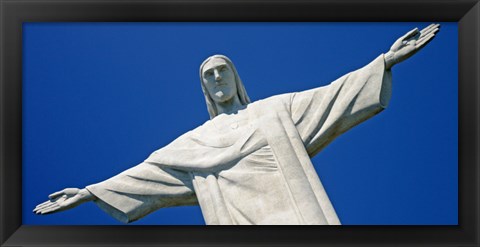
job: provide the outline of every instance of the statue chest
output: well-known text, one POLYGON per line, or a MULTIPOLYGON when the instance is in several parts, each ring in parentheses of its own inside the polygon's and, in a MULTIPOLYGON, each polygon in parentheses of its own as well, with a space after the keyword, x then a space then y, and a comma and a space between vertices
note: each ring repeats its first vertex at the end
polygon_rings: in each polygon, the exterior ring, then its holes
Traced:
POLYGON ((254 131, 254 127, 249 118, 247 109, 240 111, 236 114, 222 114, 218 116, 204 124, 204 130, 202 134, 202 140, 206 141, 214 146, 229 146, 233 145, 239 141, 247 139, 254 131))

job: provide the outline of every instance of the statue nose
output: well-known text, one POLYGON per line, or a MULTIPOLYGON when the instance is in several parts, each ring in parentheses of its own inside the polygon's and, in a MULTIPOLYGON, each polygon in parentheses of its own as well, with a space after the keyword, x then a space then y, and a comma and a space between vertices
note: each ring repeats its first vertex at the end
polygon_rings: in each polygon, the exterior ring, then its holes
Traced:
POLYGON ((215 75, 215 79, 216 81, 220 81, 222 78, 218 71, 216 70, 214 71, 215 75))

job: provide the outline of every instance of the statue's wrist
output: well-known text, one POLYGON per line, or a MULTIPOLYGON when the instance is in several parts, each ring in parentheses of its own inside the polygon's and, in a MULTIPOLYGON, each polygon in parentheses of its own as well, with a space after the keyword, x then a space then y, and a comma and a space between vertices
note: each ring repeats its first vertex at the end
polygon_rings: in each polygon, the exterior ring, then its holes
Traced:
POLYGON ((396 62, 394 56, 394 52, 390 51, 388 51, 388 52, 384 54, 385 66, 385 67, 387 70, 391 69, 396 62))
POLYGON ((85 201, 90 201, 95 199, 95 196, 89 192, 86 188, 82 189, 81 189, 78 194, 80 197, 82 201, 87 202, 85 201))

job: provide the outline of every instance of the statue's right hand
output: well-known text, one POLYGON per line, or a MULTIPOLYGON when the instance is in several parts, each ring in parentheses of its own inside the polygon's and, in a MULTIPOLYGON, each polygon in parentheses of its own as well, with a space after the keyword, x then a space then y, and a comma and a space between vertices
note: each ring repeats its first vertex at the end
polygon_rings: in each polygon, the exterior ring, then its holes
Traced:
POLYGON ((36 206, 36 208, 32 211, 37 214, 48 214, 63 211, 75 207, 88 200, 91 195, 86 189, 70 188, 65 189, 54 193, 49 196, 49 200, 36 206))

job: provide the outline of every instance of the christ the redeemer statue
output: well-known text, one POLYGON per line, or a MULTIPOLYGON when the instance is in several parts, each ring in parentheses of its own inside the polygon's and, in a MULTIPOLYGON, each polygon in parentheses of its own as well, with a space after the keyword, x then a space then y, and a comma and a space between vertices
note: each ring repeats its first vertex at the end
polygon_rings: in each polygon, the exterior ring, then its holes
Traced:
POLYGON ((206 224, 302 224, 339 225, 340 221, 312 164, 310 159, 341 134, 382 111, 388 104, 391 93, 391 67, 412 56, 432 40, 439 29, 439 24, 432 24, 420 31, 416 28, 399 38, 386 53, 379 56, 366 66, 343 76, 326 86, 300 92, 278 95, 254 102, 249 99, 235 67, 229 58, 217 54, 206 59, 200 67, 201 84, 211 119, 195 129, 184 134, 168 145, 154 152, 144 162, 109 179, 82 189, 68 188, 50 195, 49 200, 37 206, 33 211, 38 214, 47 214, 61 211, 75 207, 85 202, 92 201, 113 217, 125 223, 135 221, 160 208, 184 205, 200 205, 206 224))

